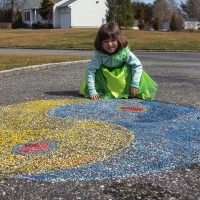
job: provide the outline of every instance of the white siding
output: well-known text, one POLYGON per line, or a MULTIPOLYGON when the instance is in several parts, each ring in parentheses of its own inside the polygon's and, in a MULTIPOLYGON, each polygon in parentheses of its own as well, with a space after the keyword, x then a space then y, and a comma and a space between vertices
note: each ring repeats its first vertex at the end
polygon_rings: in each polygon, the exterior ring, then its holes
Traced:
POLYGON ((31 6, 28 1, 25 1, 24 5, 23 6, 22 10, 31 9, 31 6))
POLYGON ((31 12, 31 23, 35 23, 39 20, 36 19, 38 18, 37 15, 38 15, 36 9, 33 9, 31 12))
POLYGON ((60 9, 57 9, 53 10, 53 20, 54 22, 53 21, 54 27, 55 28, 61 28, 61 18, 60 9))
POLYGON ((71 26, 74 27, 94 27, 99 28, 105 21, 105 13, 106 9, 105 0, 78 0, 72 4, 71 5, 71 11, 72 19, 71 26))
POLYGON ((188 21, 186 22, 185 23, 185 29, 196 29, 200 28, 200 22, 196 21, 197 22, 193 21, 188 21))

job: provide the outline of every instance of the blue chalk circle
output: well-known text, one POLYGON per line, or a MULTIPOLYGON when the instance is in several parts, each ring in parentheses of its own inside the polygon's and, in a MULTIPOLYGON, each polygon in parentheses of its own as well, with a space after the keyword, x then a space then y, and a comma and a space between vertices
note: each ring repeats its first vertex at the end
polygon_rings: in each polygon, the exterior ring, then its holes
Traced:
POLYGON ((47 111, 47 114, 51 117, 55 118, 85 120, 92 120, 116 124, 126 128, 130 130, 134 133, 135 137, 130 146, 114 155, 114 156, 103 161, 79 167, 44 172, 44 173, 28 175, 18 175, 17 177, 38 179, 43 180, 71 181, 86 180, 95 180, 122 178, 136 176, 140 174, 145 174, 175 169, 175 167, 185 166, 200 162, 200 122, 199 118, 200 114, 199 110, 192 108, 164 103, 131 99, 110 99, 106 100, 91 101, 84 103, 59 106, 47 111), (144 108, 144 111, 140 112, 135 112, 132 110, 119 110, 120 106, 128 106, 144 108))

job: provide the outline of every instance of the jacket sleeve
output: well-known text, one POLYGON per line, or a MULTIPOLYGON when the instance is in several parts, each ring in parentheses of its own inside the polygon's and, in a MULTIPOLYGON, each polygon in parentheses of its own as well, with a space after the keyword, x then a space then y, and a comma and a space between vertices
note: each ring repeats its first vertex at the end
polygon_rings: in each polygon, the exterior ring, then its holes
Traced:
POLYGON ((87 83, 89 94, 90 96, 94 94, 97 94, 97 92, 95 88, 95 74, 97 69, 99 69, 101 65, 101 61, 100 56, 96 55, 91 59, 91 60, 87 68, 86 73, 87 83))
POLYGON ((126 59, 126 63, 130 65, 131 66, 132 74, 132 79, 131 86, 137 88, 139 87, 139 84, 142 72, 142 68, 143 68, 141 63, 139 59, 131 52, 130 52, 126 59))

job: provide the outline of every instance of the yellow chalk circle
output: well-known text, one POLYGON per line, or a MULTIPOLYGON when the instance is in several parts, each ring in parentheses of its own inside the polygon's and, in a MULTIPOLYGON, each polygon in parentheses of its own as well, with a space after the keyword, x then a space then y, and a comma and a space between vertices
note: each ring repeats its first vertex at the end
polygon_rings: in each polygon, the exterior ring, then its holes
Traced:
POLYGON ((0 177, 8 176, 12 174, 23 173, 39 173, 47 171, 63 169, 73 167, 77 167, 88 164, 105 160, 110 157, 129 146, 134 138, 133 132, 121 126, 113 124, 97 121, 92 121, 72 119, 58 119, 45 115, 46 111, 60 105, 69 105, 77 103, 83 103, 89 101, 84 99, 68 99, 64 100, 41 100, 6 106, 1 106, 0 109, 1 114, 0 117, 1 122, 0 131, 0 170, 1 168, 0 177), (24 148, 28 146, 29 148, 37 144, 44 144, 55 144, 54 148, 48 150, 43 152, 37 153, 36 150, 26 154, 24 148), (19 147, 24 151, 22 155, 19 150, 15 150, 19 147))

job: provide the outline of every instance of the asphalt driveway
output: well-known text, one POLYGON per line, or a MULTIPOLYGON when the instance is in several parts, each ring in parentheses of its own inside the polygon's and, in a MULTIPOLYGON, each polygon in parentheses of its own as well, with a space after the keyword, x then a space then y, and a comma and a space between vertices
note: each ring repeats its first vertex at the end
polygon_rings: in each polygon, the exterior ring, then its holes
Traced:
MULTIPOLYGON (((150 169, 147 173, 141 173, 134 175, 120 175, 112 179, 108 174, 102 178, 78 179, 73 178, 71 179, 66 178, 67 181, 56 181, 53 179, 46 180, 41 178, 35 178, 37 174, 26 176, 21 176, 20 170, 17 175, 12 175, 1 172, 0 187, 0 199, 34 199, 50 199, 54 200, 59 199, 75 200, 76 199, 88 199, 86 200, 109 199, 164 199, 168 200, 179 199, 192 199, 196 200, 200 199, 200 192, 199 188, 200 180, 200 166, 199 161, 200 145, 199 140, 200 126, 200 86, 200 54, 193 52, 135 52, 135 54, 141 61, 145 70, 159 85, 154 107, 158 106, 161 109, 173 105, 175 115, 179 108, 188 109, 190 113, 195 112, 195 119, 192 121, 193 116, 189 113, 186 118, 179 116, 179 120, 177 121, 170 118, 166 123, 188 123, 179 129, 185 133, 184 130, 191 130, 191 134, 196 133, 195 150, 191 154, 197 161, 173 168, 167 168, 163 170, 154 171, 150 169)), ((10 120, 8 111, 12 113, 12 108, 24 108, 19 106, 25 102, 32 102, 44 100, 64 100, 81 102, 83 98, 78 92, 80 83, 88 63, 87 61, 64 64, 58 67, 38 70, 20 74, 0 77, 0 103, 2 112, 1 116, 7 116, 10 120)), ((158 129, 165 129, 165 121, 160 120, 158 129)), ((7 129, 2 129, 3 133, 8 129, 11 130, 9 123, 5 121, 7 129)), ((53 50, 52 54, 59 53, 67 54, 66 51, 58 51, 53 50)), ((93 52, 84 51, 84 55, 93 55, 93 52)), ((1 168, 7 170, 5 162, 1 164, 1 168)), ((15 131, 20 129, 18 125, 13 126, 15 131)), ((171 115, 170 112, 161 114, 163 116, 171 115)), ((67 51, 69 53, 78 53, 82 54, 82 52, 72 51, 74 52, 67 51)), ((2 149, 2 156, 7 155, 2 149)), ((20 111, 13 110, 18 114, 20 115, 20 111)), ((39 50, 45 53, 50 51, 39 50)), ((189 137, 184 141, 187 143, 189 139, 189 137)), ((11 162, 7 167, 12 167, 11 162)), ((96 169, 96 175, 100 172, 96 169)), ((156 129, 151 123, 154 131, 156 129)), ((87 111, 81 107, 86 113, 87 111)), ((128 102, 134 100, 127 100, 128 102)))

